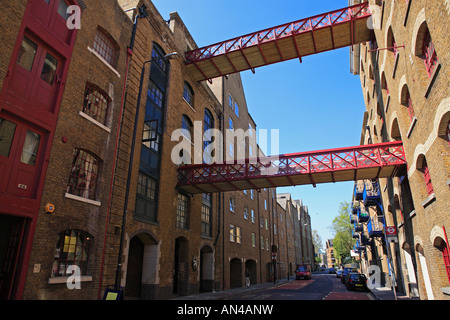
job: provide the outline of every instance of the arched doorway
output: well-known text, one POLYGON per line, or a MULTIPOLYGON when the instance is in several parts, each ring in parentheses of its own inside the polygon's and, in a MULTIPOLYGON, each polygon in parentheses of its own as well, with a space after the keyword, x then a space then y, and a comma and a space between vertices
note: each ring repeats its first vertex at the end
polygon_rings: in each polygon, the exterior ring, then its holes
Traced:
POLYGON ((126 275, 125 298, 128 299, 133 299, 152 300, 157 298, 159 286, 159 246, 157 242, 152 236, 147 233, 139 233, 139 234, 131 238, 129 244, 126 275))
POLYGON ((233 258, 230 262, 230 287, 232 288, 241 287, 243 286, 242 277, 243 273, 242 272, 242 263, 240 259, 238 258, 233 258))
POLYGON ((256 284, 257 282, 257 264, 255 260, 250 260, 252 259, 245 261, 245 270, 250 272, 251 275, 250 280, 250 284, 256 284))
POLYGON ((188 293, 189 264, 188 257, 188 241, 185 237, 180 237, 175 240, 174 261, 174 270, 173 289, 173 293, 182 296, 189 294, 188 293))
POLYGON ((200 252, 200 292, 212 292, 214 288, 214 257, 213 250, 208 246, 204 246, 200 252))

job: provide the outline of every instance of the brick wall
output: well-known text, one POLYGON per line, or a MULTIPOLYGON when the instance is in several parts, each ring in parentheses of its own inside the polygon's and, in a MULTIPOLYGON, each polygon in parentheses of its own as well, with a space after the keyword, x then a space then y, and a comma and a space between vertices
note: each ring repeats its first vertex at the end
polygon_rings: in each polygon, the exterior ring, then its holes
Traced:
MULTIPOLYGON (((363 134, 367 144, 370 135, 373 143, 395 140, 403 140, 408 166, 407 179, 401 184, 397 177, 392 180, 383 179, 380 184, 386 214, 387 224, 395 224, 399 226, 400 238, 404 242, 392 247, 395 259, 405 261, 405 256, 401 246, 413 244, 416 254, 413 258, 421 299, 427 299, 423 278, 429 276, 434 299, 449 299, 441 292, 442 287, 448 286, 448 280, 443 268, 442 254, 436 245, 443 240, 442 226, 447 226, 450 218, 447 210, 449 203, 449 170, 450 148, 444 131, 450 117, 448 99, 449 93, 447 64, 449 59, 448 37, 445 31, 449 21, 448 13, 443 2, 417 1, 383 1, 381 6, 373 5, 372 11, 379 13, 375 17, 378 27, 374 31, 378 48, 383 49, 393 46, 390 40, 394 36, 396 45, 399 46, 397 56, 390 50, 382 50, 371 52, 369 44, 362 44, 360 54, 360 75, 363 93, 366 103, 368 132, 364 126, 363 134), (433 73, 429 76, 426 70, 421 51, 425 26, 428 27, 439 61, 433 73), (429 195, 426 188, 422 166, 424 157, 428 165, 434 193, 429 195), (406 88, 408 89, 414 110, 414 118, 410 118, 406 98, 406 88), (423 251, 428 271, 424 276, 418 254, 419 249, 423 251), (409 187, 412 193, 409 198, 409 187)), ((397 272, 407 291, 407 270, 396 263, 397 272)))

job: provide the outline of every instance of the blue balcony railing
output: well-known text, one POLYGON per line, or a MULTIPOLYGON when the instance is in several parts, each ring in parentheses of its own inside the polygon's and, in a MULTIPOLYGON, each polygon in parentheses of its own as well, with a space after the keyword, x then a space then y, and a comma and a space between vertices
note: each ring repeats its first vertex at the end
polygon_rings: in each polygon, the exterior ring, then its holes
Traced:
POLYGON ((358 222, 366 222, 369 220, 369 216, 370 217, 368 212, 364 211, 363 211, 360 209, 358 209, 357 214, 358 222))
POLYGON ((377 220, 379 219, 375 217, 370 219, 367 225, 368 233, 370 237, 379 237, 383 236, 383 233, 384 223, 381 223, 377 220))
POLYGON ((354 200, 363 200, 363 193, 364 189, 362 185, 357 183, 355 183, 354 190, 354 200))
POLYGON ((371 187, 368 188, 366 184, 364 185, 363 194, 363 201, 366 206, 379 205, 381 204, 380 197, 380 192, 379 187, 377 182, 373 182, 371 187))
POLYGON ((355 222, 354 227, 355 232, 362 232, 363 230, 363 225, 360 223, 356 223, 355 222))
POLYGON ((366 249, 364 245, 359 241, 361 240, 357 240, 355 245, 355 249, 359 251, 364 251, 366 249))

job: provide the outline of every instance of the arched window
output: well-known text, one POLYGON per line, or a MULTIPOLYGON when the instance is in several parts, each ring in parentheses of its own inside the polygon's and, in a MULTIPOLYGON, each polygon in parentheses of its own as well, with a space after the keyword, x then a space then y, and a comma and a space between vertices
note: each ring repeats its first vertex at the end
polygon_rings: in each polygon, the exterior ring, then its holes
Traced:
POLYGON ((422 55, 425 65, 428 76, 429 78, 432 75, 435 68, 438 63, 438 59, 429 31, 427 27, 423 40, 422 55))
POLYGON ((83 112, 88 115, 93 119, 106 126, 107 124, 107 118, 109 110, 111 100, 105 92, 95 85, 91 83, 87 83, 86 85, 84 99, 83 112))
POLYGON ((394 58, 397 55, 398 51, 398 50, 393 32, 391 27, 389 27, 387 37, 387 44, 388 50, 392 52, 394 54, 394 58))
POLYGON ((421 170, 423 174, 425 182, 426 188, 428 195, 430 195, 434 193, 434 191, 433 187, 429 170, 426 159, 424 158, 422 163, 422 167, 421 170))
POLYGON ((101 160, 94 154, 82 149, 73 149, 73 159, 68 184, 67 193, 92 200, 97 200, 99 179, 101 164, 101 160))
POLYGON ((183 97, 186 102, 192 107, 194 107, 194 93, 191 86, 186 82, 184 84, 183 97))
POLYGON ((66 230, 60 233, 59 232, 54 259, 51 277, 65 276, 69 276, 73 273, 67 269, 71 266, 76 266, 80 268, 81 275, 89 275, 89 263, 91 250, 92 246, 93 238, 89 233, 79 230, 66 230))
POLYGON ((407 85, 406 84, 402 86, 401 93, 401 104, 407 108, 410 120, 411 121, 413 121, 414 115, 414 111, 412 101, 409 90, 407 85))
POLYGON ((93 47, 96 52, 107 62, 114 68, 117 66, 119 50, 119 46, 117 44, 109 34, 102 28, 98 27, 95 37, 93 47))
MULTIPOLYGON (((207 131, 214 128, 214 119, 211 113, 208 109, 205 109, 204 118, 204 135, 203 150, 205 150, 212 141, 212 136, 206 132, 209 132, 207 131)), ((203 153, 203 161, 209 164, 211 159, 204 159, 209 156, 208 152, 205 153, 207 154, 203 153)))
POLYGON ((442 241, 440 247, 439 245, 439 249, 442 253, 447 276, 449 282, 450 284, 450 251, 448 243, 447 243, 444 241, 442 241))
POLYGON ((190 140, 194 139, 193 138, 193 126, 191 120, 185 115, 183 115, 182 118, 181 129, 183 130, 183 134, 190 140))
POLYGON ((447 133, 447 140, 449 143, 450 146, 450 119, 447 126, 446 135, 447 133))

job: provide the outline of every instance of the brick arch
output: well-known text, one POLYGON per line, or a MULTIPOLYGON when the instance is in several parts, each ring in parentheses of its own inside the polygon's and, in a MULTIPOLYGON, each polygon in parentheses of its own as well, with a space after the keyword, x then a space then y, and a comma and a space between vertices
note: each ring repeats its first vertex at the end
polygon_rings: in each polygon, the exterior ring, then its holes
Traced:
POLYGON ((420 56, 422 53, 422 48, 423 38, 425 34, 427 27, 425 11, 425 8, 421 8, 423 9, 417 14, 413 29, 411 43, 411 54, 420 56))
POLYGON ((430 234, 430 240, 432 244, 436 247, 437 247, 442 244, 442 240, 443 241, 445 242, 446 236, 445 236, 443 228, 439 226, 434 226, 431 231, 430 234))

